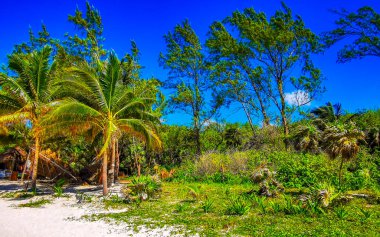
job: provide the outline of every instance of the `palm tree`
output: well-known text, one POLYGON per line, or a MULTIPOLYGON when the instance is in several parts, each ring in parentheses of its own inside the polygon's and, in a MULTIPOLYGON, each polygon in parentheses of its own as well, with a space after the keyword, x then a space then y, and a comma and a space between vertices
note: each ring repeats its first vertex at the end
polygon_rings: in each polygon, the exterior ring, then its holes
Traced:
POLYGON ((325 129, 327 125, 325 124, 328 123, 337 122, 344 114, 341 104, 338 103, 333 105, 330 101, 325 105, 317 108, 311 111, 312 116, 313 115, 315 119, 314 121, 319 128, 323 130, 324 129, 325 129))
POLYGON ((349 122, 342 124, 336 123, 327 127, 323 133, 323 141, 325 150, 331 159, 335 159, 340 157, 341 160, 339 170, 339 185, 341 185, 342 179, 342 170, 344 162, 347 162, 355 158, 358 153, 360 149, 360 142, 364 141, 364 133, 357 128, 353 122, 349 122))
POLYGON ((371 152, 373 152, 378 148, 380 147, 380 126, 379 128, 375 127, 368 129, 366 136, 366 140, 371 150, 371 152))
POLYGON ((26 123, 31 127, 34 144, 34 160, 33 165, 32 188, 36 188, 36 183, 38 168, 38 164, 43 128, 41 121, 44 115, 48 112, 52 105, 54 92, 53 81, 57 71, 55 62, 51 63, 49 61, 51 52, 51 48, 47 46, 38 51, 27 54, 12 54, 9 58, 9 63, 8 67, 15 73, 15 76, 9 76, 4 74, 0 74, 0 83, 1 87, 0 98, 0 107, 1 111, 0 120, 0 124, 17 123, 26 123))
POLYGON ((111 53, 106 62, 99 62, 96 67, 92 67, 85 63, 67 70, 67 76, 60 82, 64 87, 62 94, 71 95, 72 99, 66 99, 60 102, 54 110, 49 115, 45 121, 46 125, 51 125, 51 129, 60 132, 69 127, 77 132, 79 131, 90 130, 94 136, 101 134, 103 138, 103 145, 97 157, 102 157, 102 171, 103 193, 105 196, 108 192, 107 185, 107 167, 109 152, 111 155, 111 169, 112 179, 114 170, 117 142, 122 133, 126 133, 141 140, 154 147, 161 147, 161 142, 156 132, 155 123, 159 120, 152 112, 151 105, 155 98, 144 98, 136 96, 131 89, 122 84, 121 80, 124 75, 122 64, 114 53, 111 53))
POLYGON ((295 145, 296 149, 304 151, 307 151, 317 153, 320 149, 319 145, 320 141, 320 130, 313 125, 311 124, 304 124, 306 125, 302 125, 298 126, 294 136, 293 137, 295 141, 295 145))

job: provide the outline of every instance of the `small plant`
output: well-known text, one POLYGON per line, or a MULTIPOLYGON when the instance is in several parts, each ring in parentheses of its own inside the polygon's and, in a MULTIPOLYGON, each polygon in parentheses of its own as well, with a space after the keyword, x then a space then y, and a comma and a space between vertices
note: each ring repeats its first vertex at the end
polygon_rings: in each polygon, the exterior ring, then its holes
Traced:
POLYGON ((243 215, 247 213, 250 209, 250 207, 244 200, 244 199, 239 196, 237 197, 233 197, 229 200, 229 204, 227 205, 226 212, 227 215, 243 215))
POLYGON ((18 205, 18 207, 26 207, 35 208, 42 207, 43 205, 51 203, 51 201, 46 199, 39 199, 41 200, 34 201, 30 201, 30 202, 18 205))
POLYGON ((358 209, 360 212, 361 216, 359 217, 361 221, 362 222, 363 222, 369 219, 370 217, 371 219, 372 213, 369 211, 367 211, 363 208, 358 208, 358 209))
POLYGON ((187 203, 179 203, 175 206, 175 210, 180 213, 180 212, 184 212, 185 211, 189 208, 189 204, 187 203))
POLYGON ((284 212, 287 214, 300 214, 304 211, 302 207, 302 203, 301 202, 295 203, 294 204, 291 198, 285 198, 285 203, 284 212))
POLYGON ((211 212, 209 211, 211 210, 213 205, 213 201, 211 199, 207 198, 202 202, 201 203, 201 207, 205 213, 211 212))
POLYGON ((336 192, 334 186, 330 184, 326 183, 320 183, 322 184, 318 184, 316 190, 314 191, 314 195, 318 202, 325 207, 329 206, 340 194, 339 192, 336 192))
POLYGON ((270 204, 269 205, 273 213, 279 213, 281 210, 281 205, 278 203, 272 201, 268 203, 270 204))
POLYGON ((63 194, 63 185, 65 184, 65 180, 64 179, 60 179, 54 184, 53 189, 54 193, 56 197, 61 197, 63 194))
POLYGON ((181 213, 187 210, 188 208, 189 210, 189 204, 187 203, 178 203, 177 205, 176 203, 175 210, 176 212, 181 213))
POLYGON ((335 213, 338 218, 342 220, 347 218, 348 216, 348 211, 343 207, 341 206, 335 209, 335 213))
POLYGON ((254 196, 254 200, 258 206, 261 210, 263 214, 266 214, 267 212, 265 203, 266 197, 264 196, 260 197, 258 196, 254 196))
POLYGON ((37 188, 34 188, 30 191, 32 191, 32 195, 35 196, 37 195, 37 188))
POLYGON ((202 190, 200 185, 190 185, 192 186, 187 186, 188 191, 189 189, 188 193, 192 198, 196 200, 200 200, 200 199, 202 196, 202 190))
POLYGON ((311 200, 307 200, 307 203, 306 203, 308 210, 311 215, 318 215, 323 214, 325 213, 323 209, 320 206, 318 202, 315 202, 311 200))
POLYGON ((161 187, 162 185, 159 179, 155 177, 149 176, 139 176, 141 177, 137 177, 132 180, 132 184, 122 188, 122 191, 125 197, 128 201, 136 201, 136 199, 141 199, 139 200, 143 201, 154 198, 158 198, 160 194, 162 191, 161 187))
POLYGON ((103 203, 104 203, 106 207, 117 207, 121 204, 123 204, 127 203, 127 200, 118 196, 119 195, 110 195, 112 196, 108 196, 108 197, 103 199, 103 203))
POLYGON ((82 192, 79 192, 75 194, 75 195, 77 202, 77 203, 88 202, 92 202, 92 196, 86 194, 82 192))

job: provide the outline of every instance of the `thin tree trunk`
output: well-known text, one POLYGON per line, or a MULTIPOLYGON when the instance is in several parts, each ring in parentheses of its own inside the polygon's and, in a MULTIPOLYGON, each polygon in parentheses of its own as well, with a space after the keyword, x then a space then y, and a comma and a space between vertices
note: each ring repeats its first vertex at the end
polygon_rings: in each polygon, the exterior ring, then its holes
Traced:
POLYGON ((139 158, 138 160, 137 166, 138 172, 138 177, 142 176, 141 175, 141 164, 139 158))
POLYGON ((28 161, 31 162, 29 161, 30 155, 30 151, 29 149, 26 161, 24 165, 21 177, 21 181, 19 182, 23 183, 24 179, 24 177, 26 170, 28 161))
POLYGON ((102 175, 103 191, 103 196, 105 196, 108 194, 107 177, 108 179, 107 174, 107 170, 108 156, 107 158, 108 154, 108 151, 105 151, 103 155, 103 160, 102 175))
POLYGON ((286 113, 286 107, 285 96, 283 90, 283 83, 281 78, 277 79, 277 84, 281 102, 281 110, 280 110, 283 128, 284 130, 284 137, 285 135, 284 142, 286 150, 289 150, 290 145, 289 142, 289 130, 287 118, 286 113))
POLYGON ((112 147, 111 160, 111 164, 110 175, 109 173, 111 180, 111 187, 115 182, 115 168, 116 152, 116 138, 112 137, 112 141, 111 145, 112 147))
POLYGON ((115 170, 114 179, 117 183, 119 175, 120 161, 120 156, 119 149, 118 140, 116 140, 116 161, 115 170))
POLYGON ((194 130, 195 135, 194 133, 196 144, 196 154, 198 158, 200 157, 201 153, 201 149, 200 134, 200 129, 196 127, 194 130))
POLYGON ((33 167, 32 182, 32 189, 36 189, 36 185, 38 173, 38 162, 39 158, 40 142, 40 138, 37 136, 36 135, 35 142, 35 155, 33 167))
POLYGON ((341 162, 339 170, 339 189, 341 189, 342 177, 342 172, 344 160, 345 159, 341 158, 341 162))
POLYGON ((254 128, 253 124, 252 119, 247 108, 246 107, 245 103, 243 102, 241 102, 242 106, 248 120, 250 127, 252 131, 253 132, 254 132, 254 128))

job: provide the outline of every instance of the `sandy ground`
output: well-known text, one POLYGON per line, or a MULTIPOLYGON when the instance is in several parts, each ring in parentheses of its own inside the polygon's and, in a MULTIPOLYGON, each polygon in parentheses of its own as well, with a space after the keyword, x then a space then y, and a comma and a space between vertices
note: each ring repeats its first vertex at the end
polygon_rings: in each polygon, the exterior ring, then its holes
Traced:
MULTIPOLYGON (((85 236, 99 237, 102 236, 172 236, 171 232, 173 228, 169 227, 161 229, 148 229, 143 226, 139 227, 137 232, 125 223, 107 223, 104 221, 96 221, 92 222, 79 218, 87 214, 127 211, 125 210, 106 210, 91 204, 77 204, 77 200, 74 193, 69 193, 70 197, 58 198, 54 198, 49 195, 43 198, 49 197, 53 202, 38 208, 18 207, 19 204, 30 202, 31 199, 24 200, 20 200, 0 198, 0 213, 1 217, 0 224, 0 237, 11 237, 15 236, 22 237, 45 237, 56 236, 54 237, 85 236)), ((0 193, 16 190, 20 188, 17 182, 12 182, 0 180, 0 193)), ((94 194, 102 192, 98 188, 78 187, 78 188, 94 194)), ((36 200, 42 197, 34 197, 33 200, 36 200)))

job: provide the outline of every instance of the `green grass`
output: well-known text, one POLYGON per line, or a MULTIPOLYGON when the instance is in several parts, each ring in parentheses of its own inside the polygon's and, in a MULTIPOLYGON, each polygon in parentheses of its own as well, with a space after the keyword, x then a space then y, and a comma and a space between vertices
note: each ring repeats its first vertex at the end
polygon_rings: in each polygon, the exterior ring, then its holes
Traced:
POLYGON ((17 205, 19 206, 17 207, 23 207, 38 208, 51 203, 51 201, 47 199, 42 199, 35 201, 31 201, 27 203, 17 205))
POLYGON ((31 192, 17 191, 13 191, 11 192, 5 192, 0 194, 0 198, 4 198, 21 199, 27 199, 35 196, 35 194, 31 192))
POLYGON ((357 199, 344 206, 344 210, 348 213, 342 218, 336 215, 337 211, 331 208, 322 213, 315 213, 301 209, 295 214, 286 214, 282 207, 286 207, 284 197, 259 201, 254 195, 242 195, 251 190, 253 186, 247 185, 206 184, 200 183, 163 183, 163 190, 162 197, 158 200, 144 202, 137 204, 125 204, 117 200, 115 205, 107 205, 128 208, 128 211, 120 213, 100 214, 84 217, 91 220, 108 219, 127 223, 135 228, 142 225, 153 228, 167 226, 177 226, 179 233, 193 234, 198 233, 202 236, 234 236, 238 235, 245 236, 323 236, 376 236, 380 231, 380 205, 369 204, 363 199, 357 199), (240 196, 249 206, 249 210, 241 215, 228 215, 229 206, 231 202, 231 197, 240 196), (188 185, 200 187, 202 195, 199 200, 195 200, 189 193, 188 185), (212 202, 212 208, 206 212, 203 210, 205 200, 212 202))

